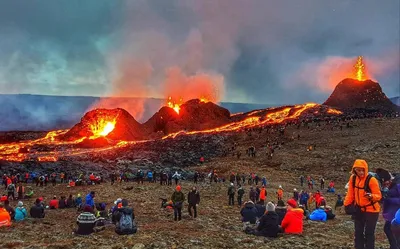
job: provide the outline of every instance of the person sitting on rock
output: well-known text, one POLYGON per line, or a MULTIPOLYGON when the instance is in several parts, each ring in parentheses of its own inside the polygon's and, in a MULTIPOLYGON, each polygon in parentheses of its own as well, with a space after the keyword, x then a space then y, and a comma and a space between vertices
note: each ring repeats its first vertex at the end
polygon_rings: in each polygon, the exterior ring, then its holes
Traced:
POLYGON ((61 209, 65 209, 67 207, 66 202, 66 198, 65 196, 61 196, 58 204, 58 208, 61 209))
MULTIPOLYGON (((242 221, 244 226, 244 229, 246 229, 246 227, 254 227, 256 223, 257 219, 257 214, 258 216, 257 210, 254 203, 251 201, 249 201, 245 203, 243 208, 241 209, 240 213, 242 217, 242 221)), ((265 212, 265 209, 264 210, 265 212)))
POLYGON ((36 199, 34 206, 31 207, 30 212, 30 216, 33 218, 43 218, 45 217, 45 213, 44 208, 42 204, 40 198, 36 199))
POLYGON ((128 207, 128 201, 124 198, 121 203, 122 207, 118 209, 116 216, 117 216, 117 222, 115 230, 116 233, 120 235, 126 235, 133 234, 137 232, 137 227, 135 221, 135 216, 133 210, 133 208, 128 207))
POLYGON ((327 215, 327 220, 331 220, 335 218, 336 216, 333 212, 332 208, 329 206, 325 204, 325 205, 320 207, 324 208, 325 211, 327 215))
POLYGON ((0 227, 7 227, 11 226, 11 217, 9 213, 4 207, 4 204, 2 203, 0 203, 0 227))
POLYGON ((181 220, 181 213, 184 201, 185 201, 185 197, 183 193, 181 191, 181 187, 182 186, 178 185, 175 190, 171 197, 174 207, 174 221, 181 220))
POLYGON ((27 189, 26 193, 24 197, 26 199, 32 198, 34 193, 34 192, 31 186, 28 186, 27 189))
POLYGON ((282 200, 279 200, 276 207, 275 206, 275 211, 277 214, 279 218, 279 225, 281 225, 282 221, 286 214, 287 210, 287 208, 285 204, 282 200))
POLYGON ((80 235, 88 235, 94 232, 94 228, 96 225, 96 218, 93 213, 93 209, 88 205, 86 205, 83 210, 83 211, 77 218, 77 222, 78 228, 75 232, 75 234, 80 235))
POLYGON ((313 221, 319 221, 326 222, 327 220, 327 215, 325 211, 324 206, 320 206, 320 207, 316 209, 310 214, 309 219, 313 221))
POLYGON ((75 201, 72 195, 70 194, 67 200, 66 201, 66 208, 71 208, 75 207, 75 201))
POLYGON ((82 198, 81 195, 82 194, 78 193, 76 198, 75 199, 75 208, 76 206, 79 210, 81 208, 83 200, 82 202, 82 198))
POLYGON ((297 207, 297 203, 295 200, 291 199, 287 201, 288 206, 287 208, 287 212, 283 220, 282 221, 281 228, 284 233, 289 234, 302 234, 303 230, 303 209, 297 207))
POLYGON ((56 196, 53 196, 53 198, 49 203, 49 208, 52 209, 58 209, 59 201, 58 201, 56 196))
POLYGON ((337 200, 335 206, 335 212, 339 207, 340 209, 341 211, 344 204, 344 201, 342 196, 339 194, 337 196, 337 200))
POLYGON ((27 211, 25 207, 24 208, 23 203, 24 202, 20 201, 19 200, 17 208, 15 210, 15 220, 18 221, 23 221, 27 216, 27 211))
POLYGON ((10 215, 12 221, 13 219, 14 221, 15 216, 15 212, 14 208, 9 205, 9 200, 6 200, 4 203, 4 207, 10 215))
POLYGON ((262 236, 276 238, 278 234, 279 230, 279 219, 278 215, 275 211, 275 206, 272 202, 268 202, 266 206, 266 211, 265 213, 261 218, 257 227, 253 233, 257 236, 262 236))

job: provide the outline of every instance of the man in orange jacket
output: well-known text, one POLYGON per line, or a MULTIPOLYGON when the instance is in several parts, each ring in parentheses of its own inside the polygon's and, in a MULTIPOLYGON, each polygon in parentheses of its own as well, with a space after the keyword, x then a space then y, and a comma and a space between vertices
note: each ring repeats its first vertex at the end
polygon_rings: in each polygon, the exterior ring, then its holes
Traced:
POLYGON ((267 196, 267 192, 264 185, 263 184, 261 191, 260 190, 260 195, 259 199, 260 197, 260 203, 258 204, 264 205, 265 203, 266 198, 267 196))
POLYGON ((368 176, 368 165, 365 160, 357 159, 354 163, 348 185, 348 191, 344 203, 344 207, 350 207, 351 205, 355 205, 354 221, 355 227, 355 249, 373 249, 375 244, 375 230, 380 210, 379 202, 382 197, 378 181, 375 177, 368 176))
POLYGON ((6 226, 10 226, 11 224, 11 217, 10 215, 4 207, 4 204, 2 203, 0 203, 0 227, 6 226))

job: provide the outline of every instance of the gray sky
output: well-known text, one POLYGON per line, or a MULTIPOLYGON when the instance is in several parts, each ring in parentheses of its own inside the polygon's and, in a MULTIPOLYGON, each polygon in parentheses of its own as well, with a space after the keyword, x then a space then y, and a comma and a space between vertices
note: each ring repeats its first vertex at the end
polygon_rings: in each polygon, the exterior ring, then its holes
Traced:
POLYGON ((353 62, 358 54, 365 56, 367 70, 372 78, 380 82, 386 94, 390 97, 400 95, 400 84, 399 57, 400 51, 399 0, 338 0, 334 1, 320 0, 156 0, 111 1, 107 0, 32 0, 26 1, 4 0, 0 2, 0 93, 28 93, 58 95, 123 96, 146 96, 163 97, 169 89, 171 67, 178 72, 178 84, 192 84, 200 74, 203 80, 206 74, 210 82, 216 82, 221 100, 235 102, 270 103, 276 104, 285 103, 321 102, 326 99, 343 73, 353 62))

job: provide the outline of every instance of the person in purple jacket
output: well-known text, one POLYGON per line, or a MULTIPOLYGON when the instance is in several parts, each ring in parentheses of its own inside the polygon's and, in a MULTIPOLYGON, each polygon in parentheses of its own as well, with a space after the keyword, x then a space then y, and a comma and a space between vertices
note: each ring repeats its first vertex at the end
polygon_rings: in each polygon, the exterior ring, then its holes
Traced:
POLYGON ((389 241, 391 249, 396 249, 400 248, 400 241, 399 239, 392 230, 392 221, 395 217, 396 213, 400 208, 400 184, 397 184, 399 178, 400 180, 400 175, 393 177, 388 171, 378 168, 376 172, 383 183, 382 186, 384 190, 383 193, 384 198, 383 201, 383 210, 382 215, 385 220, 384 231, 389 241))

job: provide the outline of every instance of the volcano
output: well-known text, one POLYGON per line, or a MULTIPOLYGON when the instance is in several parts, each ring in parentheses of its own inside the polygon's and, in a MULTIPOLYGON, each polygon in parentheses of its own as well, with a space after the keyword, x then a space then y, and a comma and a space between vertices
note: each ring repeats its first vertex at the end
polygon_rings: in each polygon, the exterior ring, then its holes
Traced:
POLYGON ((167 107, 163 107, 144 124, 145 129, 155 132, 161 131, 165 134, 176 132, 183 130, 189 131, 198 130, 204 130, 213 128, 224 125, 230 122, 230 111, 211 102, 205 102, 198 99, 192 99, 179 106, 179 114, 173 108, 167 107))
POLYGON ((144 133, 141 127, 141 124, 136 121, 126 110, 119 108, 114 109, 97 109, 87 112, 82 118, 80 122, 63 135, 62 140, 72 141, 82 139, 82 138, 91 139, 107 138, 113 140, 120 140, 129 141, 141 139, 144 137, 144 133))
POLYGON ((383 92, 381 87, 379 83, 369 80, 360 81, 355 79, 348 78, 343 80, 336 86, 330 97, 322 104, 348 111, 362 110, 370 112, 374 112, 389 113, 398 111, 399 108, 391 102, 383 92))

